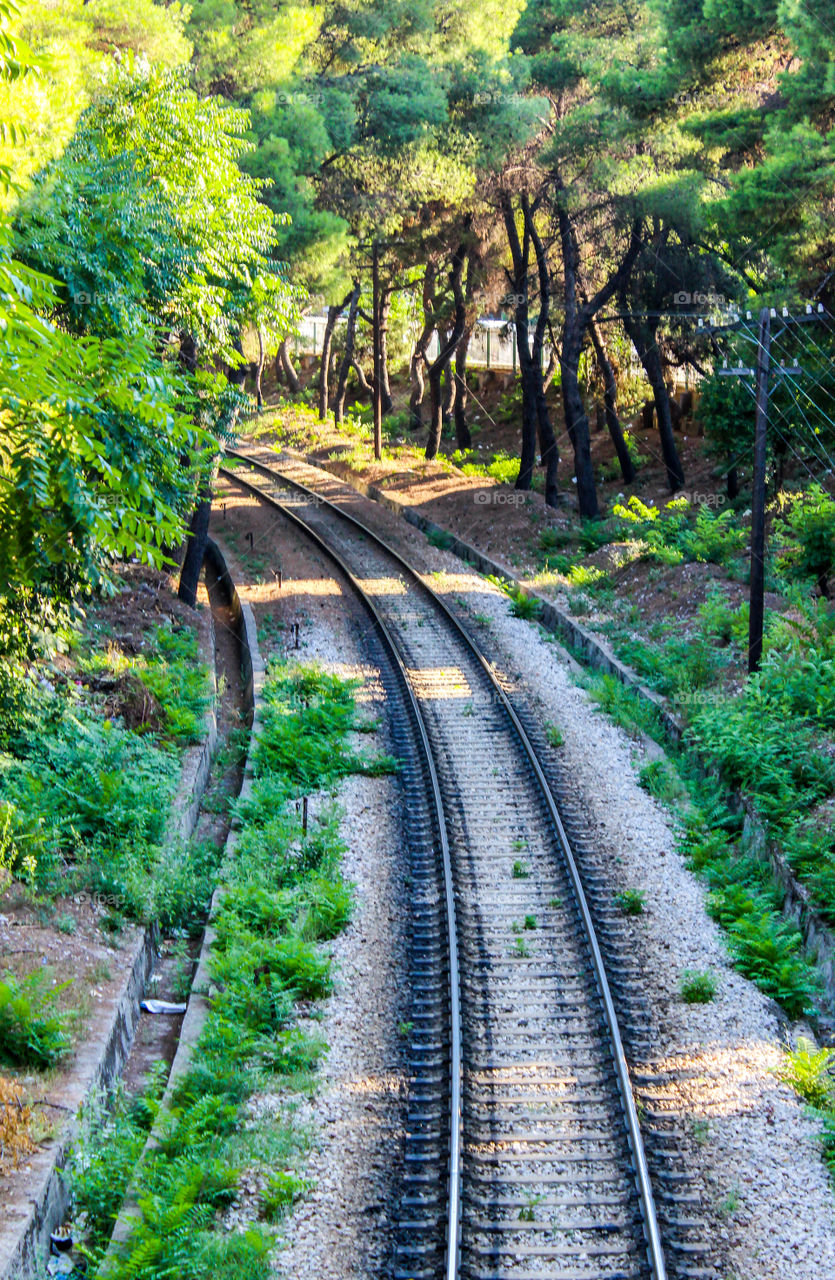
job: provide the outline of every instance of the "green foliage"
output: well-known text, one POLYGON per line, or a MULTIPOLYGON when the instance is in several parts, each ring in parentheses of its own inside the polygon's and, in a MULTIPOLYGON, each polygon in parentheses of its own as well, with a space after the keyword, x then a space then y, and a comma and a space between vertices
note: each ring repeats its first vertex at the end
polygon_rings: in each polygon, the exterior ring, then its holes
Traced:
POLYGON ((530 872, 528 865, 524 862, 518 859, 513 862, 512 873, 513 878, 520 879, 529 878, 530 872))
POLYGON ((833 1049, 825 1047, 816 1050, 813 1042, 802 1036, 798 1038, 797 1048, 786 1053, 779 1075, 781 1079, 790 1085, 810 1105, 822 1111, 826 1109, 835 1110, 835 1082, 832 1075, 832 1069, 835 1056, 833 1049))
POLYGON ((293 1203, 311 1189, 312 1183, 308 1180, 301 1178, 289 1171, 278 1171, 270 1177, 262 1197, 262 1208, 265 1218, 271 1222, 278 1222, 293 1203))
POLYGON ((662 509, 646 505, 633 494, 626 505, 616 504, 613 509, 614 517, 621 522, 622 537, 638 536, 644 546, 644 555, 667 564, 676 564, 686 560, 725 564, 741 551, 746 541, 745 530, 733 527, 735 516, 731 508, 716 514, 703 504, 698 507, 694 523, 689 518, 689 504, 686 498, 673 499, 662 509))
POLYGON ((824 595, 828 595, 830 578, 835 568, 835 502, 818 484, 813 483, 804 491, 795 495, 789 504, 781 532, 791 543, 782 560, 782 565, 795 575, 812 578, 824 595))
POLYGON ((542 601, 531 595, 522 588, 507 584, 504 590, 511 600, 510 609, 512 616, 526 620, 533 620, 539 617, 542 610, 542 601))
MULTIPOLYGON (((275 714, 265 716, 255 757, 257 799, 240 806, 241 830, 231 858, 224 866, 210 959, 212 990, 208 1019, 189 1068, 176 1087, 171 1108, 157 1118, 157 1146, 133 1174, 139 1214, 123 1251, 120 1274, 140 1277, 187 1276, 254 1277, 264 1275, 273 1238, 254 1227, 230 1240, 214 1228, 217 1211, 233 1199, 242 1168, 241 1145, 253 1127, 244 1121, 246 1100, 266 1076, 303 1077, 315 1069, 326 1045, 298 1026, 296 1004, 321 998, 331 990, 331 956, 317 942, 333 937, 350 916, 350 891, 339 876, 340 843, 337 814, 324 803, 317 804, 307 835, 302 830, 292 801, 300 785, 312 794, 365 763, 348 752, 344 741, 356 726, 354 686, 313 668, 276 667, 265 685, 266 704, 275 714)), ((78 1200, 92 1219, 95 1261, 99 1260, 112 1207, 103 1192, 102 1171, 113 1170, 113 1181, 124 1187, 120 1172, 133 1149, 133 1128, 120 1135, 105 1128, 95 1156, 82 1147, 73 1167, 78 1200)), ((274 1222, 310 1184, 285 1165, 297 1156, 300 1138, 288 1135, 278 1172, 265 1140, 260 1158, 251 1149, 245 1166, 257 1164, 268 1178, 259 1213, 274 1222)))
POLYGON ((718 987, 718 979, 712 971, 704 971, 685 969, 682 975, 680 986, 681 996, 685 1003, 710 1003, 715 997, 718 987))
POLYGON ((629 916, 636 916, 644 913, 646 896, 644 890, 628 889, 616 894, 614 901, 623 914, 629 916))
POLYGON ((8 971, 0 981, 0 1059, 17 1066, 45 1068, 53 1066, 66 1056, 72 1045, 66 1017, 57 1006, 57 998, 70 982, 53 986, 49 970, 38 969, 22 978, 17 978, 8 971))

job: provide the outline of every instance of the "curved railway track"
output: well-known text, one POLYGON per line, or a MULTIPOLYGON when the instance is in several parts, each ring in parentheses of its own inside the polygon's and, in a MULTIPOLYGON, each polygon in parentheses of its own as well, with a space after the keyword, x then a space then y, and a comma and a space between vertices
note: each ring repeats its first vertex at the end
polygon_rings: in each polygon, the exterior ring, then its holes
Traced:
POLYGON ((373 618, 397 672, 420 761, 405 776, 406 828, 428 851, 413 862, 411 1083, 395 1277, 399 1280, 665 1280, 665 1261, 635 1101, 602 954, 579 872, 554 797, 530 738, 488 661, 444 601, 400 555, 348 512, 280 472, 242 453, 227 451, 249 470, 224 473, 228 479, 283 512, 341 569, 373 618))

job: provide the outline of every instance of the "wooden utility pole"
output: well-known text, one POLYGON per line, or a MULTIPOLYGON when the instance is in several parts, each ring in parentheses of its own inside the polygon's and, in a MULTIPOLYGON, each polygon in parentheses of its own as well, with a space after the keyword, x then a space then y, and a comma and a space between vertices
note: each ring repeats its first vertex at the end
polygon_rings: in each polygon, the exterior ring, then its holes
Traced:
POLYGON ((375 459, 379 461, 382 456, 382 369, 379 258, 379 242, 375 239, 372 246, 372 275, 373 289, 372 312, 374 384, 373 389, 374 447, 375 459))
POLYGON ((770 309, 764 308, 760 311, 756 376, 756 416, 752 508, 752 528, 750 581, 748 669, 750 675, 758 670, 762 656, 764 613, 765 540, 766 454, 769 393, 770 343, 770 309))

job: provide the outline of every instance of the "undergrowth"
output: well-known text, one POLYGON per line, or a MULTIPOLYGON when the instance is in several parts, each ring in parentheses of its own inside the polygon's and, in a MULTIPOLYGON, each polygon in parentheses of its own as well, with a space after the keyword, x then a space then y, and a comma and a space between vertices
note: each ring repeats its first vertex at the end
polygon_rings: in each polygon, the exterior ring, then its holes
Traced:
POLYGON ((187 1072, 175 1087, 171 1108, 157 1116, 155 1148, 134 1171, 138 1129, 129 1114, 105 1120, 77 1150, 72 1171, 73 1198, 90 1223, 90 1277, 97 1275, 117 1205, 129 1181, 139 1212, 115 1271, 108 1268, 109 1278, 177 1276, 189 1280, 210 1275, 218 1280, 254 1280, 266 1274, 275 1237, 271 1227, 308 1185, 298 1168, 306 1141, 286 1112, 252 1123, 247 1102, 257 1090, 307 1086, 326 1045, 299 1025, 300 1009, 331 991, 331 957, 325 943, 343 928, 351 912, 351 890, 340 874, 339 812, 329 792, 348 772, 376 773, 396 767, 393 759, 360 754, 349 745, 348 734, 375 727, 357 716, 354 685, 310 667, 276 665, 265 684, 262 729, 253 753, 255 776, 252 792, 235 806, 239 825, 232 853, 222 866, 211 961, 210 1013, 187 1072), (218 1230, 218 1221, 235 1198, 243 1172, 260 1174, 263 1184, 256 1215, 243 1232, 218 1230), (304 795, 312 797, 310 822, 304 832, 295 803, 304 795))
MULTIPOLYGON (((167 837, 167 824, 180 773, 180 749, 194 738, 211 694, 207 668, 199 662, 196 636, 189 629, 160 626, 153 631, 141 658, 123 654, 112 646, 79 653, 75 679, 35 685, 14 731, 0 751, 0 863, 4 872, 24 880, 33 896, 43 899, 82 891, 105 894, 119 905, 111 920, 116 928, 121 917, 160 922, 164 928, 187 924, 201 916, 209 897, 213 850, 194 842, 179 846, 167 837), (146 693, 136 703, 136 685, 146 693), (155 723, 142 719, 145 710, 155 723)), ((74 642, 80 652, 86 642, 80 637, 74 642)))

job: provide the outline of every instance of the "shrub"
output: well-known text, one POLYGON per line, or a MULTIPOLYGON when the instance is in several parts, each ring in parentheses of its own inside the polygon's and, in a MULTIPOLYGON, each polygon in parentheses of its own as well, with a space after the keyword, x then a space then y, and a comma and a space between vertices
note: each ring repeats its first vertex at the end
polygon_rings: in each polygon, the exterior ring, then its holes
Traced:
POLYGON ((718 979, 712 971, 702 971, 685 969, 682 975, 680 990, 682 998, 686 1003, 710 1003, 714 998, 718 988, 718 979))
POLYGON ((627 889, 616 894, 614 901, 624 915, 636 916, 642 914, 645 909, 645 892, 637 889, 627 889))
POLYGON ((51 985, 49 971, 40 969, 19 979, 8 971, 0 982, 0 1058, 14 1065, 46 1068, 53 1066, 66 1056, 72 1045, 66 1016, 57 1008, 57 998, 71 983, 66 981, 56 986, 51 985))
POLYGON ((812 577, 824 596, 829 595, 829 580, 835 568, 835 501, 816 483, 812 483, 806 491, 798 495, 793 501, 784 522, 784 528, 794 541, 794 545, 783 558, 782 565, 799 574, 812 577))
POLYGON ((835 1062, 835 1050, 826 1047, 816 1050, 812 1040, 799 1036, 797 1048, 786 1053, 783 1065, 778 1072, 780 1079, 791 1085, 800 1096, 811 1105, 821 1110, 835 1105, 835 1082, 832 1075, 832 1069, 835 1062))

